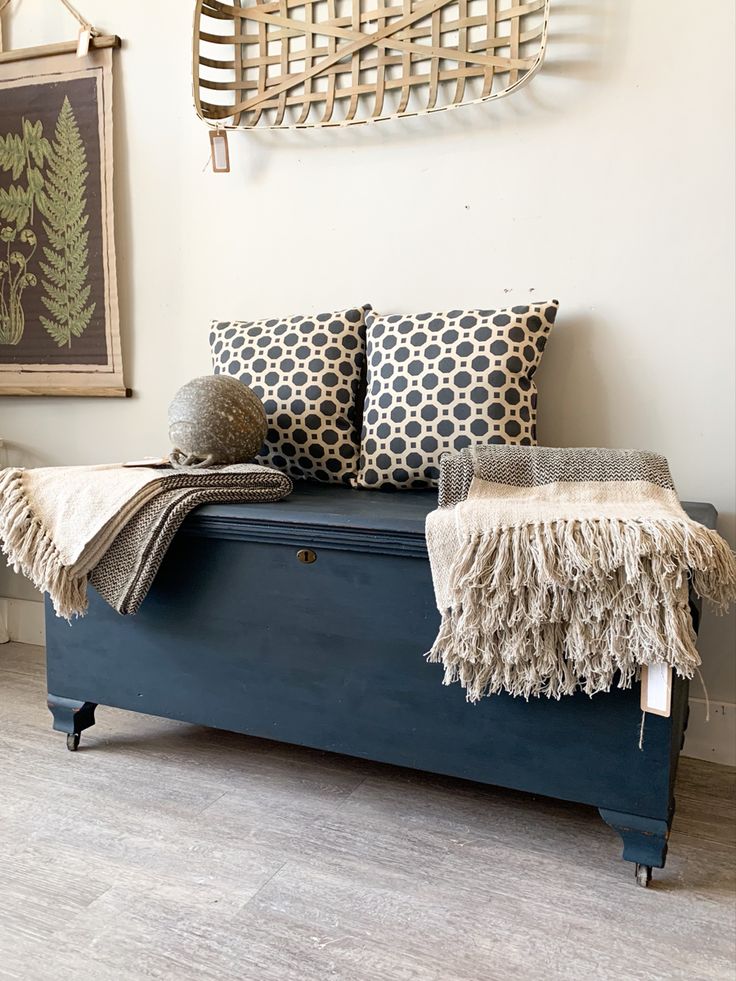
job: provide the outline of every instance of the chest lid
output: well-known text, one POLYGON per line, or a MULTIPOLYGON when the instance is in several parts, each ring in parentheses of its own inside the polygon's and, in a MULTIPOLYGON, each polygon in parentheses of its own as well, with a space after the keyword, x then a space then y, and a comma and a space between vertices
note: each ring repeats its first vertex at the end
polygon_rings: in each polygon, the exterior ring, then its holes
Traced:
MULTIPOLYGON (((297 482, 289 498, 274 503, 206 505, 193 512, 183 526, 184 533, 213 538, 295 545, 319 545, 332 548, 397 555, 426 557, 425 522, 427 514, 437 506, 437 492, 432 490, 389 493, 297 482)), ((715 527, 717 513, 713 505, 695 502, 682 502, 686 512, 695 520, 711 528, 715 527)))
POLYGON ((437 506, 437 492, 432 490, 397 493, 358 490, 304 482, 295 484, 292 494, 282 501, 265 504, 236 504, 206 505, 196 510, 186 521, 182 529, 184 533, 214 538, 295 545, 320 545, 333 548, 422 557, 427 556, 424 526, 427 514, 437 506))

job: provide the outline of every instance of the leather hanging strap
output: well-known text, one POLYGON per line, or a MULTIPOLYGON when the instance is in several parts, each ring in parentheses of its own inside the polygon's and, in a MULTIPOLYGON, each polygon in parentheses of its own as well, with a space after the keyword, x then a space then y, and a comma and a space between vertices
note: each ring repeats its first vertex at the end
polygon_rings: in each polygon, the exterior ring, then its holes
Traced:
POLYGON ((2 19, 2 13, 4 9, 8 6, 11 0, 0 0, 0 54, 3 50, 3 42, 2 19))

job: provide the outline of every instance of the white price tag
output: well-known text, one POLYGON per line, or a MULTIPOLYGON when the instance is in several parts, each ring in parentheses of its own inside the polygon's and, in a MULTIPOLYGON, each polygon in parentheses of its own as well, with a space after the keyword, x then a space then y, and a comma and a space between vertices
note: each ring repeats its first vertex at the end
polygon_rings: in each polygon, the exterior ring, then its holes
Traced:
POLYGON ((127 468, 158 468, 169 467, 169 462, 168 458, 156 457, 147 457, 140 460, 126 462, 122 465, 127 468))
POLYGON ((668 664, 657 663, 641 667, 641 695, 640 708, 645 712, 666 717, 670 717, 671 709, 672 669, 668 664))
POLYGON ((87 56, 89 50, 92 34, 91 30, 88 28, 82 28, 79 33, 78 44, 76 54, 78 58, 83 58, 87 56))
POLYGON ((229 151, 227 133, 225 129, 210 130, 211 153, 212 167, 214 173, 226 173, 230 171, 229 151))

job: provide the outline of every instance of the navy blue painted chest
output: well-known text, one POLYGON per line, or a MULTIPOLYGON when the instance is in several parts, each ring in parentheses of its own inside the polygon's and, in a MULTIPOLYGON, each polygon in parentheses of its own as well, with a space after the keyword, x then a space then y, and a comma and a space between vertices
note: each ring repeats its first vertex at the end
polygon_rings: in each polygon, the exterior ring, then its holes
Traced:
MULTIPOLYGON (((55 728, 67 733, 69 748, 77 748, 80 732, 93 723, 95 706, 103 704, 594 805, 624 839, 624 858, 637 863, 639 882, 648 882, 651 866, 663 866, 674 804, 673 783, 686 720, 687 683, 675 680, 671 717, 647 716, 643 748, 639 750, 639 690, 615 691, 590 698, 582 694, 556 702, 496 696, 470 706, 459 686, 442 687, 442 669, 423 660, 439 627, 424 537, 424 518, 437 502, 435 493, 384 494, 302 484, 288 500, 276 504, 207 506, 192 514, 174 541, 152 590, 137 617, 121 617, 92 592, 89 615, 70 626, 47 609, 48 690, 55 728)), ((710 505, 686 505, 692 516, 713 527, 716 512, 710 505)))

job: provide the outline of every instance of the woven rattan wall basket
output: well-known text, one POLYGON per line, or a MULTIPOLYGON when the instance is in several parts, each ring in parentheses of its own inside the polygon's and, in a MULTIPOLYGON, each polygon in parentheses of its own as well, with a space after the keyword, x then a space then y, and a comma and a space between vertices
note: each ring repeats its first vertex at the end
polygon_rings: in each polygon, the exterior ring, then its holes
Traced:
POLYGON ((349 125, 432 112, 500 98, 516 91, 533 77, 544 58, 550 0, 386 0, 284 0, 228 4, 213 0, 196 0, 194 31, 194 99, 200 117, 221 126, 282 128, 349 125))

